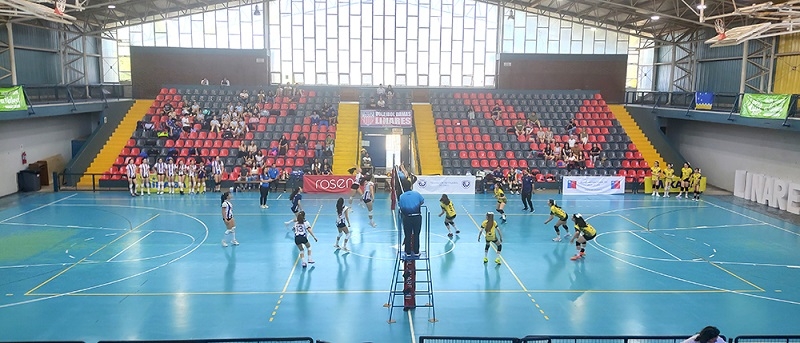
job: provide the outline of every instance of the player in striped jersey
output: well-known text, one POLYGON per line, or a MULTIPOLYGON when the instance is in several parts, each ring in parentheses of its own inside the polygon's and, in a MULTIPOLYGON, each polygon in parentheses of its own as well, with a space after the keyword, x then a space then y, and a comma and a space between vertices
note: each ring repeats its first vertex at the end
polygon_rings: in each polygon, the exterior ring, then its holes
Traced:
POLYGON ((212 171, 214 182, 214 192, 220 192, 220 188, 222 175, 224 171, 224 164, 218 155, 212 163, 212 171))
POLYGON ((373 219, 373 207, 375 187, 374 183, 372 180, 372 175, 369 174, 364 177, 365 183, 362 200, 366 206, 368 211, 368 215, 370 222, 370 224, 373 228, 377 226, 373 219))
POLYGON ((184 161, 185 160, 179 158, 178 163, 176 168, 177 182, 179 189, 180 194, 183 195, 184 193, 186 177, 188 171, 187 166, 184 161))
POLYGON ((166 168, 166 178, 169 185, 170 190, 169 194, 174 194, 175 187, 176 183, 176 176, 177 166, 174 162, 173 158, 169 157, 167 161, 166 168))
POLYGON ((164 186, 166 171, 166 164, 163 159, 164 158, 159 158, 155 164, 154 163, 154 168, 156 172, 158 181, 157 186, 157 194, 163 194, 164 190, 164 186))
POLYGON ((226 227, 225 236, 223 237, 222 244, 223 247, 228 247, 227 236, 231 234, 231 241, 230 241, 232 245, 239 245, 239 243, 236 239, 236 224, 233 215, 233 206, 230 200, 234 199, 229 191, 222 194, 221 199, 222 218, 226 227))
POLYGON ((132 196, 137 196, 135 189, 136 185, 137 167, 134 163, 133 158, 128 158, 126 168, 126 176, 128 180, 129 187, 129 191, 132 196))
POLYGON ((347 244, 351 235, 349 230, 350 226, 349 215, 348 213, 350 209, 349 207, 344 205, 344 199, 340 197, 337 201, 336 207, 337 213, 337 217, 336 224, 338 233, 334 247, 334 248, 343 250, 344 251, 348 251, 347 244), (338 243, 343 234, 345 236, 344 241, 342 246, 340 247, 338 243))
POLYGON ((138 167, 139 171, 140 182, 139 187, 139 191, 140 195, 143 195, 146 188, 148 196, 150 193, 150 170, 151 168, 146 159, 143 159, 138 167))
POLYGON ((194 158, 190 158, 188 166, 187 165, 188 185, 190 190, 189 193, 194 195, 197 184, 197 171, 198 167, 194 158))
POLYGON ((349 204, 352 205, 353 199, 357 193, 363 193, 361 190, 361 185, 363 181, 363 176, 361 173, 361 169, 357 166, 350 169, 350 173, 354 175, 354 182, 351 186, 351 194, 349 200, 349 204))

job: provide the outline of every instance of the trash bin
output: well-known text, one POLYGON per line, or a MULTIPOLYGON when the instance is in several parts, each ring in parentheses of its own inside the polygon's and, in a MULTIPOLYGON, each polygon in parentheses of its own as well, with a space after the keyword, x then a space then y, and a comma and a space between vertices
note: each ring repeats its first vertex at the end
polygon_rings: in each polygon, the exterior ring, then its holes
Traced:
POLYGON ((39 191, 41 188, 41 183, 39 174, 35 171, 31 170, 23 170, 19 172, 17 178, 19 191, 24 192, 39 191))
POLYGON ((40 180, 41 186, 49 185, 49 181, 48 166, 46 161, 37 161, 28 165, 28 170, 34 171, 40 175, 40 180))

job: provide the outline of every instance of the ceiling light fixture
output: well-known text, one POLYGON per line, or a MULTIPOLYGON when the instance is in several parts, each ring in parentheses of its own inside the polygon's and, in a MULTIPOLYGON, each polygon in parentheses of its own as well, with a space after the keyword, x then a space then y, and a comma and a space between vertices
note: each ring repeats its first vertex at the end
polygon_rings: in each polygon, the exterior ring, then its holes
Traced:
POLYGON ((707 6, 703 4, 700 4, 695 7, 699 10, 702 10, 707 8, 707 6))
POLYGON ((660 18, 660 16, 658 15, 653 15, 649 18, 652 20, 659 20, 660 18))
POLYGON ((113 5, 109 5, 107 6, 108 8, 109 9, 115 9, 116 7, 116 6, 112 4, 113 5))

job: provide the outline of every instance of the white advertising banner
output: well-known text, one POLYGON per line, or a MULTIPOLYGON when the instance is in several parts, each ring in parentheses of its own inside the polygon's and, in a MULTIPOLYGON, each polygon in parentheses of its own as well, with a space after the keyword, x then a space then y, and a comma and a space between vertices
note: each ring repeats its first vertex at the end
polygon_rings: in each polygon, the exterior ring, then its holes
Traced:
POLYGON ((562 193, 566 195, 596 195, 621 194, 625 194, 625 177, 615 176, 563 176, 562 193))
POLYGON ((412 188, 422 194, 475 194, 475 176, 418 176, 417 180, 412 188))
POLYGON ((800 184, 792 181, 744 170, 737 170, 735 173, 734 196, 735 196, 795 214, 800 214, 800 184))

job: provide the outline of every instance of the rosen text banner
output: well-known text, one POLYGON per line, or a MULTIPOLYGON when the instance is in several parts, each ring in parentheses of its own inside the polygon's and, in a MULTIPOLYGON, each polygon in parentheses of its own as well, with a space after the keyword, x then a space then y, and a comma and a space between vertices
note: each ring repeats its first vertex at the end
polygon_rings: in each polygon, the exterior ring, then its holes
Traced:
POLYGON ((315 175, 303 175, 303 191, 307 193, 345 193, 351 191, 351 185, 354 184, 354 178, 351 176, 316 175, 315 175))

